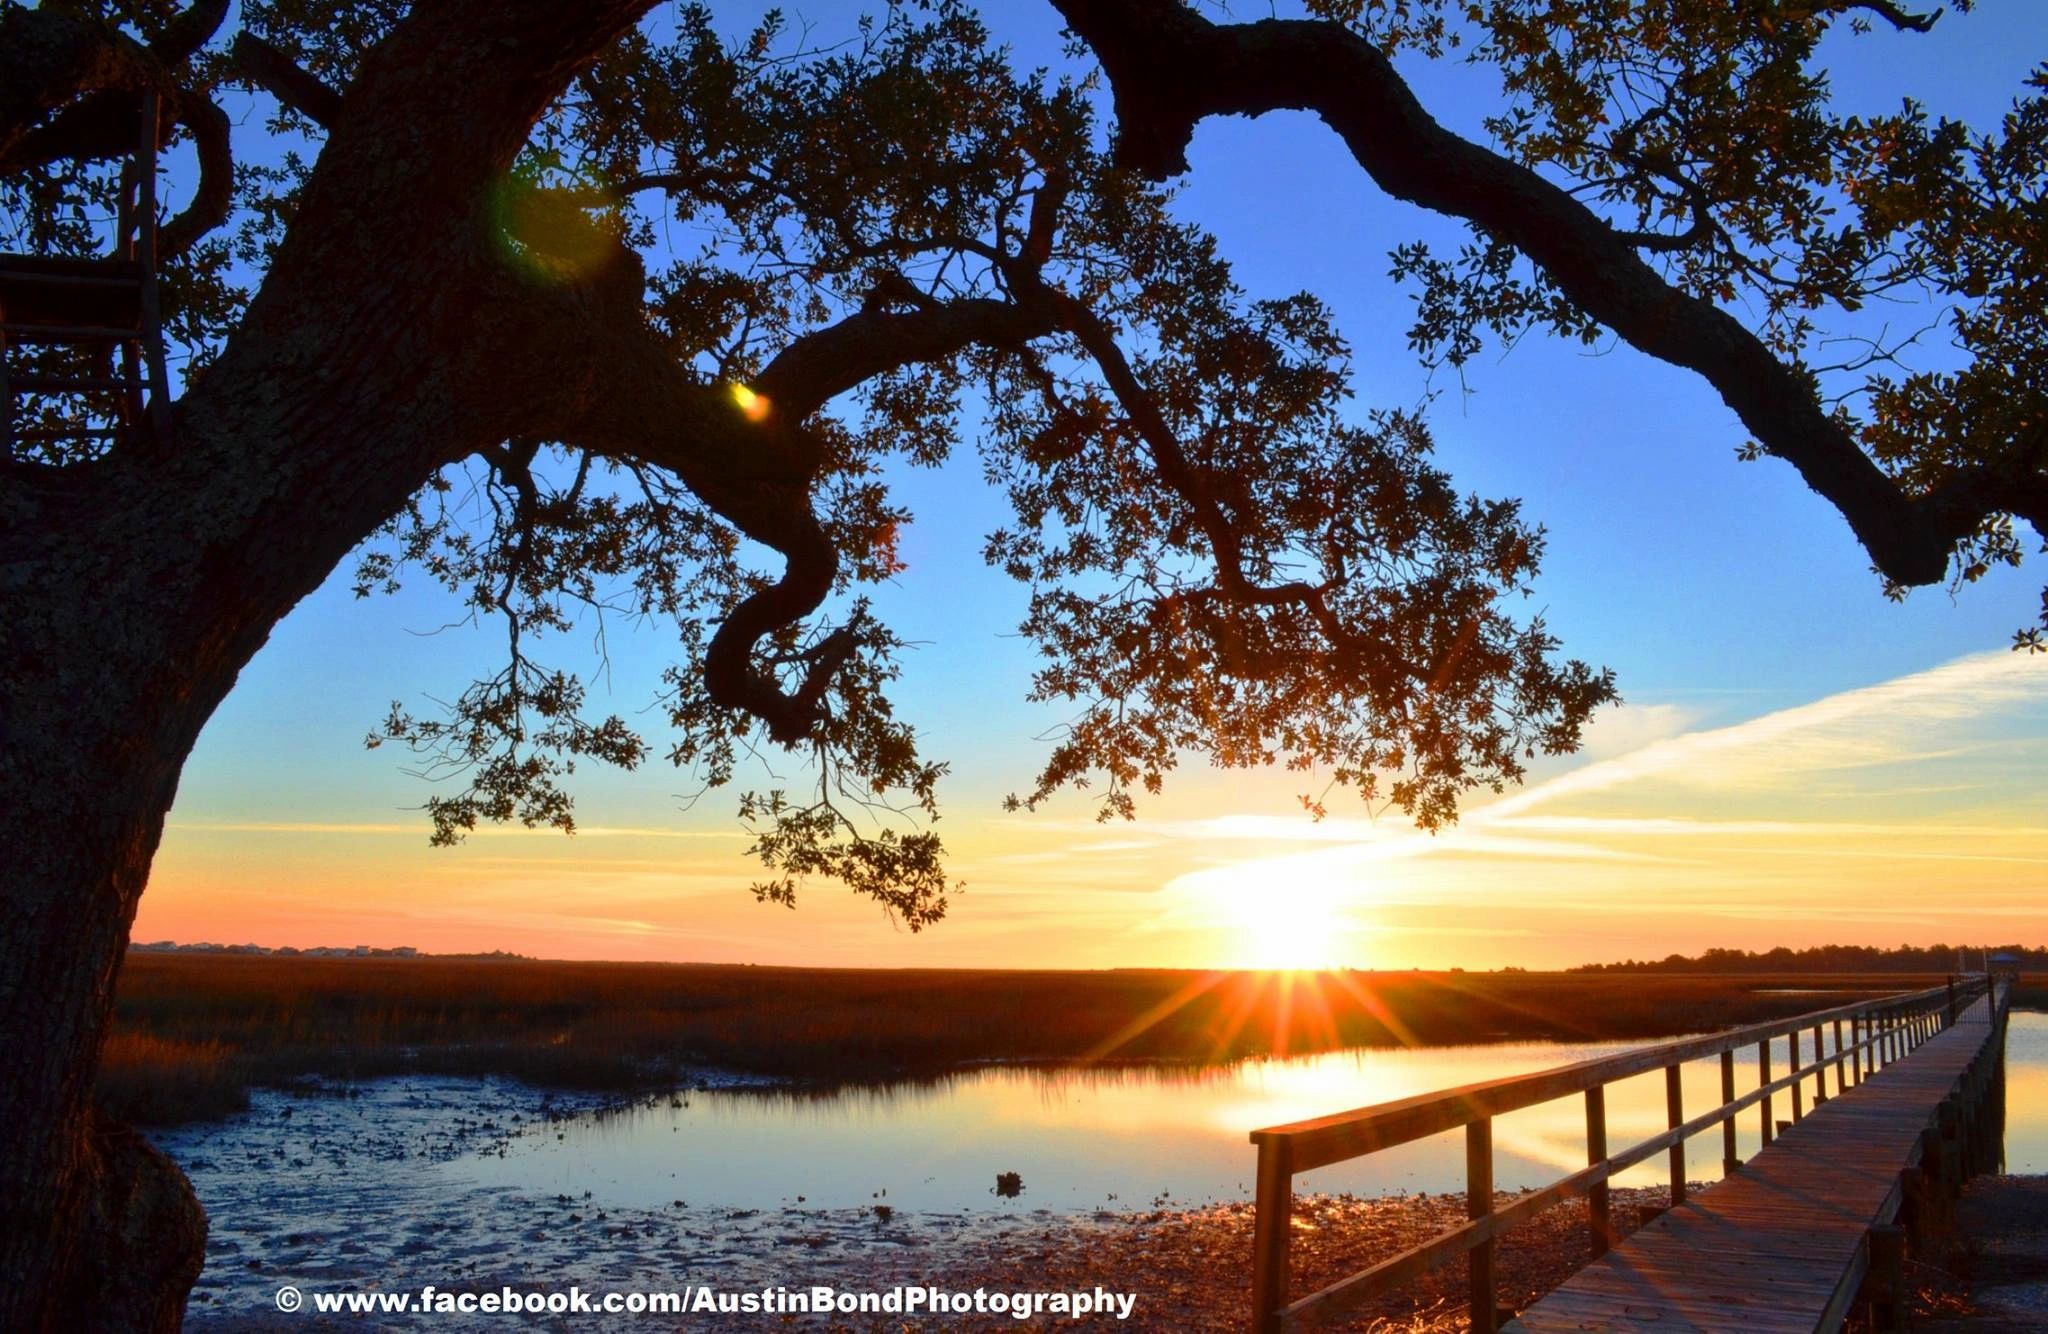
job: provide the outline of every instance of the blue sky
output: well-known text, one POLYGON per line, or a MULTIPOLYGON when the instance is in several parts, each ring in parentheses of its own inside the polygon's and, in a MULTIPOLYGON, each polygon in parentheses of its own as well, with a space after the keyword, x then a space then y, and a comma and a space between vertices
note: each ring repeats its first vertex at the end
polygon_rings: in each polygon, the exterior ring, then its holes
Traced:
MULTIPOLYGON (((1206 865, 1293 855, 1289 843, 1341 834, 1261 824, 1196 865, 1116 846, 1178 821, 1294 821, 1293 786, 1283 779, 1190 771, 1130 829, 1094 830, 1080 801, 1034 816, 1001 816, 1000 795, 1027 785, 1055 715, 1023 704, 1032 659, 1014 633, 1025 591, 980 564, 981 537, 1005 518, 970 449, 946 469, 898 479, 916 519, 902 541, 907 570, 877 601, 890 623, 918 643, 897 696, 936 756, 953 760, 944 828, 964 850, 971 891, 928 940, 911 941, 831 886, 818 886, 795 917, 752 904, 728 798, 717 793, 684 810, 690 780, 659 763, 635 775, 593 775, 578 788, 580 821, 595 829, 654 831, 632 858, 617 857, 618 837, 494 836, 453 851, 428 850, 418 806, 428 792, 392 750, 364 751, 362 738, 392 702, 451 696, 489 659, 495 635, 442 627, 457 611, 423 588, 361 602, 350 595, 344 570, 281 625, 208 728, 185 776, 137 934, 293 943, 405 943, 591 956, 968 963, 1214 962, 1172 924, 1193 919, 1171 888, 1206 865), (975 883, 1025 885, 1027 864, 989 859, 1063 851, 1060 893, 974 894, 975 883), (645 922, 663 897, 702 908, 654 934, 578 923, 645 922), (408 886, 402 911, 373 894, 349 909, 351 876, 408 886), (566 926, 534 904, 581 904, 566 926), (1105 930, 1129 941, 1128 959, 1100 945, 1105 930)), ((1588 350, 1536 338, 1474 360, 1464 377, 1428 376, 1405 346, 1411 304, 1386 278, 1388 249, 1418 236, 1455 246, 1461 230, 1381 195, 1319 123, 1294 115, 1203 124, 1178 207, 1216 233, 1254 296, 1311 288, 1330 301, 1355 349, 1359 406, 1414 406, 1429 392, 1440 461, 1466 490, 1520 497, 1551 534, 1536 607, 1574 655, 1615 669, 1628 704, 1595 727, 1595 756, 1543 765, 1538 780, 1917 675, 2002 647, 2038 614, 2043 565, 1997 574, 1953 597, 1937 587, 1888 604, 1842 519, 1782 464, 1737 462, 1743 431, 1703 382, 1615 345, 1588 350)), ((2039 660, 1967 715, 1923 717, 1924 747, 1901 743, 1821 802, 1810 787, 1761 785, 1769 806, 1852 839, 1859 790, 1887 823, 1958 829, 1987 819, 2016 832, 2008 878, 1981 891, 2006 895, 2043 847, 2022 814, 2048 775, 2039 660), (1958 784, 1914 782, 1950 730, 1964 747, 2012 743, 1970 770, 1972 797, 1900 802, 1879 792, 1958 784)), ((1947 14, 1927 38, 1880 32, 1827 47, 1838 103, 1879 112, 1909 92, 1940 112, 1987 125, 2010 104, 2032 64, 2048 54, 2048 6, 1990 2, 1973 15, 1947 14)), ((1507 962, 1570 951, 1569 918, 1552 915, 1511 940, 1403 939, 1418 962, 1507 962)), ((1410 61, 1419 95, 1441 120, 1472 134, 1489 105, 1484 72, 1410 61)), ((650 700, 666 638, 653 630, 612 637, 612 706, 630 714, 650 700)), ((1737 812, 1739 792, 1686 790, 1657 769, 1661 800, 1600 814, 1640 821, 1737 812)), ((1754 913, 1711 939, 1677 916, 1652 913, 1613 948, 1761 942, 1754 913)), ((991 15, 1026 63, 1057 62, 1057 18, 1040 4, 1003 4, 991 15)), ((1729 864, 1810 862, 1758 835, 1729 864)), ((2000 930, 2048 924, 2000 897, 2000 930)), ((1926 937, 1926 924, 1869 922, 1878 939, 1926 937)), ((1385 820, 1354 833, 1361 848, 1401 831, 1385 820)), ((1928 833, 1921 850, 1954 851, 1951 835, 1928 833)), ((1322 892, 1341 914, 1357 885, 1322 892)))

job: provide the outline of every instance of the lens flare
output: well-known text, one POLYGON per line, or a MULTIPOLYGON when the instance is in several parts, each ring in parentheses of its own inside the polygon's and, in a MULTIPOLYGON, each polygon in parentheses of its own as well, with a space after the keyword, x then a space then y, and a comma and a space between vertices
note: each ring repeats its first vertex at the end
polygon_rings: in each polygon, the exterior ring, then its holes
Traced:
POLYGON ((602 271, 623 252, 617 200, 603 189, 574 182, 562 186, 516 173, 499 182, 492 201, 500 244, 505 254, 528 275, 552 283, 581 280, 602 271))
POLYGON ((768 416, 771 408, 770 400, 743 384, 736 383, 731 386, 731 396, 743 415, 751 422, 761 422, 768 416))

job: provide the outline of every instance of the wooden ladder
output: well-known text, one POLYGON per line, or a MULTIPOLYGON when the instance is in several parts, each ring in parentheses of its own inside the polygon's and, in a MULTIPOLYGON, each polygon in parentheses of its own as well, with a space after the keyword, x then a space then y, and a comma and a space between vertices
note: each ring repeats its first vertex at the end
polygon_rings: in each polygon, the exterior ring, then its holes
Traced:
POLYGON ((153 89, 142 94, 136 150, 123 169, 114 252, 105 258, 0 254, 0 445, 10 459, 21 444, 69 440, 126 441, 146 424, 160 443, 170 440, 170 416, 157 276, 156 179, 162 96, 153 89), (17 345, 64 344, 100 349, 99 362, 86 373, 17 372, 11 363, 17 345), (102 404, 77 425, 16 429, 18 396, 71 395, 102 404), (95 417, 112 425, 92 425, 95 417))

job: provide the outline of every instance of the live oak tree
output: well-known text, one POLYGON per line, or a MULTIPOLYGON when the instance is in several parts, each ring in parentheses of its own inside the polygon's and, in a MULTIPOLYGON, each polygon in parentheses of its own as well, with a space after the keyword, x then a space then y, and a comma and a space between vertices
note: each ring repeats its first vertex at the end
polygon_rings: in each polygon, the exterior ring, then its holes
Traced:
MULTIPOLYGON (((0 472, 0 795, 15 816, 0 947, 0 1325, 174 1325, 200 1260, 204 1221, 177 1171, 132 1133, 93 1119, 88 1090, 121 956, 182 763, 206 719, 281 616, 339 568, 366 594, 426 579, 503 640, 502 667, 424 715, 396 707, 371 738, 417 749, 441 776, 427 828, 444 843, 489 820, 574 827, 567 785, 578 762, 635 767, 661 754, 713 786, 744 785, 752 754, 795 755, 804 783, 741 793, 767 900, 790 902, 805 879, 838 879, 917 929, 944 913, 948 882, 935 820, 944 765, 888 700, 902 644, 861 595, 897 568, 889 471, 974 450, 1015 513, 979 554, 1028 586, 1026 632, 1044 654, 1029 692, 1069 715, 1019 805, 1088 785, 1113 818, 1188 755, 1231 766, 1281 765, 1395 805, 1429 828, 1453 819, 1460 792, 1516 782, 1532 754, 1567 750, 1614 687, 1518 612, 1543 544, 1513 503, 1460 496, 1413 413, 1349 405, 1347 348, 1315 296, 1244 293, 1211 238, 1176 216, 1162 187, 1200 118, 1289 107, 1318 111, 1388 193, 1470 220, 1475 240, 1457 257, 1400 251, 1425 358, 1462 364, 1488 335, 1613 333, 1712 382, 1754 437, 1836 504, 1894 586, 1971 578, 2024 552, 2013 519, 2048 523, 2040 391, 2042 85, 1989 135, 1903 112, 1875 122, 1835 117, 1811 65, 1820 36, 1837 24, 1926 25, 1890 4, 1693 0, 1409 0, 1330 6, 1310 20, 1218 24, 1169 0, 1054 0, 1105 71, 1115 122, 1095 124, 1095 89, 1013 69, 970 13, 950 6, 881 12, 840 45, 770 21, 735 38, 706 13, 627 2, 248 0, 228 33, 224 2, 138 3, 0 6, 0 189, 16 250, 95 253, 143 90, 160 93, 180 196, 162 227, 168 323, 186 360, 172 428, 97 447, 23 432, 0 472), (591 709, 564 632, 605 620, 647 623, 674 643, 658 734, 591 709), (1881 340, 1835 371, 1812 363, 1831 318, 1904 287, 1944 305, 1954 365, 1915 373, 1881 340), (1436 126, 1388 60, 1457 51, 1497 66, 1504 98, 1487 147, 1436 126)), ((61 427, 88 405, 51 395, 18 402, 17 422, 61 427)))

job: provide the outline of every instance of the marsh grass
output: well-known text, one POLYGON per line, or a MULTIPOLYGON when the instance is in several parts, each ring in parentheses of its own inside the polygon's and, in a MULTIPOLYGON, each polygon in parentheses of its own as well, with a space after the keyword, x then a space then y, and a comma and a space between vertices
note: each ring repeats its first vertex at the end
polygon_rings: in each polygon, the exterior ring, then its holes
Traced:
POLYGON ((1876 992, 1924 986, 1936 980, 1901 975, 1846 977, 1417 972, 1321 974, 1217 973, 1166 971, 833 970, 730 966, 445 959, 326 959, 135 953, 125 963, 101 1086, 102 1101, 138 1120, 217 1115, 236 1106, 242 1082, 278 1082, 309 1074, 352 1080, 405 1072, 511 1076, 544 1086, 623 1090, 659 1087, 693 1065, 832 1083, 928 1075, 987 1061, 1212 1064, 1357 1046, 1444 1045, 1505 1040, 1581 1041, 1648 1038, 1779 1018, 1876 992), (1786 988, 1842 988, 1842 995, 1770 994, 1786 988))
POLYGON ((100 1107, 123 1122, 141 1125, 162 1125, 224 1116, 247 1107, 246 1076, 232 1050, 218 1040, 190 1041, 117 1030, 103 1049, 95 1092, 100 1107))

